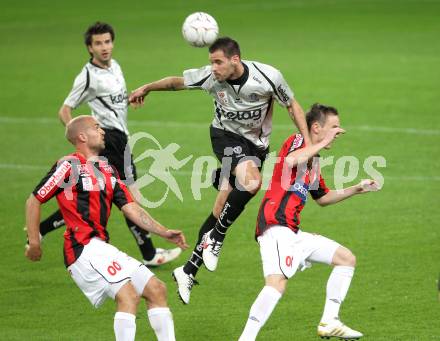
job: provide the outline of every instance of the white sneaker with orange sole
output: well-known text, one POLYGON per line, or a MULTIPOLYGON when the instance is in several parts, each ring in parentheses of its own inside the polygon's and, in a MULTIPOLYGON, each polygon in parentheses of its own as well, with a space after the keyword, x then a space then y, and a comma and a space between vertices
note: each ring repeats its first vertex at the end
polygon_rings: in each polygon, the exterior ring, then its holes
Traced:
POLYGON ((168 249, 156 248, 156 253, 152 260, 146 261, 148 260, 143 260, 143 264, 144 264, 149 267, 156 267, 170 262, 174 260, 181 254, 182 250, 181 248, 168 249))

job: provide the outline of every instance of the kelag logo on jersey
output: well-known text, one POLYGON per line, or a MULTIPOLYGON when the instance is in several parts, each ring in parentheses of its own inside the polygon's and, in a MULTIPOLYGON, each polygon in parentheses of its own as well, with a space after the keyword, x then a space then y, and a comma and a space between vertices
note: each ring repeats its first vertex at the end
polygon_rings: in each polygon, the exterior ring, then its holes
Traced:
POLYGON ((110 94, 110 99, 112 103, 113 104, 117 104, 122 103, 128 100, 127 92, 125 90, 124 93, 119 94, 115 96, 111 95, 110 94))
POLYGON ((300 182, 296 182, 291 186, 292 187, 288 190, 293 191, 294 194, 301 199, 304 204, 307 200, 307 198, 308 190, 309 186, 304 184, 298 183, 300 182))
POLYGON ((261 118, 262 114, 261 113, 261 109, 254 110, 248 111, 226 111, 222 109, 217 107, 215 112, 219 115, 224 115, 227 119, 232 120, 242 121, 243 120, 251 120, 257 121, 261 118))

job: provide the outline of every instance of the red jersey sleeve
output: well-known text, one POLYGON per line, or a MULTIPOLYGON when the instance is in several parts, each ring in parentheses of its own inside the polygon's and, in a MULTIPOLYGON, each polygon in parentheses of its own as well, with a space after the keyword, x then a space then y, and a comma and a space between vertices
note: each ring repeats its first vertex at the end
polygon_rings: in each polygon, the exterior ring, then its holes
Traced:
POLYGON ((322 197, 330 191, 330 190, 326 185, 324 180, 322 176, 320 174, 318 188, 313 190, 309 190, 309 192, 314 200, 316 200, 322 197))
POLYGON ((113 195, 113 203, 120 209, 125 205, 134 201, 128 189, 125 184, 121 181, 119 177, 117 177, 117 180, 115 184, 113 195))
POLYGON ((70 162, 66 160, 61 160, 54 164, 53 166, 43 179, 40 182, 33 191, 33 195, 42 203, 46 202, 54 196, 59 193, 64 189, 62 185, 71 173, 72 166, 70 162))

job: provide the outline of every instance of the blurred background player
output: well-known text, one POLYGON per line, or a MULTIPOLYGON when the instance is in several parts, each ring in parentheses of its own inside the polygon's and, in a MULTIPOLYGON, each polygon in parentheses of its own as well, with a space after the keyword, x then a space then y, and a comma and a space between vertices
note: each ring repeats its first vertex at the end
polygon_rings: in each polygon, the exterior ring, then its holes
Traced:
MULTIPOLYGON (((127 145, 128 128, 127 123, 128 96, 124 77, 120 66, 112 57, 113 44, 115 36, 114 30, 109 24, 97 22, 88 28, 84 35, 86 46, 91 58, 76 78, 72 89, 59 112, 60 121, 65 125, 72 119, 72 110, 86 102, 92 111, 92 116, 95 117, 105 132, 105 148, 101 153, 111 164, 115 166, 122 180, 128 185, 135 199, 140 194, 133 183, 137 177, 135 166, 130 158, 128 164, 124 164, 124 152, 127 145)), ((169 250, 154 247, 149 233, 136 225, 126 217, 126 222, 138 245, 146 265, 151 266, 157 266, 172 261, 180 255, 182 249, 176 248, 169 250)), ((40 225, 40 232, 42 236, 64 225, 64 220, 61 212, 57 211, 46 219, 40 225)))
POLYGON ((273 105, 274 100, 287 109, 290 116, 306 139, 308 139, 307 126, 302 108, 294 98, 293 93, 280 72, 272 66, 252 61, 241 60, 240 47, 236 41, 227 37, 216 39, 209 49, 210 65, 197 69, 185 70, 182 77, 169 77, 144 85, 131 93, 129 100, 135 107, 143 105, 145 96, 151 91, 194 89, 203 89, 214 98, 214 117, 210 129, 212 148, 218 159, 222 164, 222 169, 218 169, 215 175, 215 185, 219 190, 212 212, 200 228, 198 240, 191 256, 185 265, 174 270, 173 275, 178 285, 178 292, 183 302, 188 304, 192 287, 198 270, 203 263, 210 272, 216 269, 219 255, 228 227, 237 219, 247 204, 260 188, 262 179, 260 171, 269 149, 269 138, 271 133, 273 105))
POLYGON ((259 242, 265 280, 265 285, 253 304, 244 330, 239 341, 254 341, 258 333, 269 317, 285 290, 288 279, 292 277, 298 269, 303 270, 311 266, 311 262, 317 262, 335 266, 327 282, 325 307, 318 329, 318 335, 325 338, 336 337, 343 339, 358 339, 364 335, 346 326, 339 319, 339 309, 348 291, 356 263, 356 258, 350 250, 334 241, 320 235, 300 231, 300 213, 306 203, 308 192, 320 206, 333 204, 355 195, 378 190, 378 184, 372 180, 362 180, 359 184, 340 190, 329 190, 320 174, 319 158, 315 158, 321 149, 329 149, 334 139, 340 134, 345 132, 340 126, 338 113, 336 108, 315 104, 307 114, 307 122, 312 144, 307 144, 301 134, 294 134, 285 141, 278 156, 280 160, 275 166, 270 186, 262 201, 257 220, 256 237, 259 242))
POLYGON ((182 248, 186 248, 185 238, 181 231, 167 229, 150 217, 148 213, 133 201, 130 193, 125 185, 120 179, 116 170, 104 159, 98 156, 104 145, 104 132, 100 127, 96 119, 90 116, 79 116, 69 121, 66 127, 66 137, 76 148, 76 152, 59 160, 42 180, 30 196, 26 204, 26 219, 29 244, 26 250, 26 256, 33 261, 39 261, 42 254, 39 235, 40 205, 55 196, 67 226, 64 236, 64 256, 65 264, 72 278, 93 305, 98 308, 108 296, 116 300, 117 310, 114 319, 114 330, 117 341, 127 341, 135 339, 136 326, 135 319, 140 296, 146 299, 147 303, 149 321, 159 341, 175 340, 172 315, 167 305, 165 284, 156 278, 152 272, 143 264, 107 243, 109 238, 106 228, 111 209, 112 203, 120 209, 126 217, 132 220, 141 228, 154 233, 182 248))

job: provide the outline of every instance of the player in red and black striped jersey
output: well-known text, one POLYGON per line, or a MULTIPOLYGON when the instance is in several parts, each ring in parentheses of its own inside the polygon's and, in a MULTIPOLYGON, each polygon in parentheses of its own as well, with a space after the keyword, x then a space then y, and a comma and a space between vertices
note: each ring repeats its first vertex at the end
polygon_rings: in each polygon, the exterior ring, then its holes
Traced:
POLYGON ((306 146, 303 136, 300 134, 294 134, 287 139, 283 144, 278 156, 279 161, 274 168, 271 184, 262 201, 257 220, 256 237, 262 235, 267 228, 274 225, 280 225, 287 226, 295 232, 297 232, 300 222, 300 214, 307 200, 307 195, 309 192, 314 200, 319 199, 329 192, 324 180, 320 174, 316 163, 310 162, 295 166, 289 163, 287 157, 293 152, 302 149, 306 146))
POLYGON ((33 194, 40 203, 45 203, 55 195, 67 227, 64 237, 64 257, 66 267, 74 263, 81 254, 84 245, 88 244, 91 238, 97 237, 105 241, 110 240, 106 228, 112 203, 120 209, 127 204, 133 202, 132 198, 126 187, 120 180, 116 170, 105 161, 101 159, 91 163, 80 153, 76 152, 58 161, 36 187, 33 194))
POLYGON ((339 337, 345 339, 359 339, 363 334, 344 325, 339 319, 339 308, 348 291, 354 271, 356 260, 351 251, 334 241, 320 235, 304 232, 300 228, 300 214, 307 200, 308 192, 320 206, 337 203, 354 195, 379 190, 378 185, 374 180, 364 179, 357 185, 339 190, 330 190, 326 185, 320 173, 318 152, 323 149, 329 149, 334 139, 339 135, 345 132, 340 126, 337 109, 315 103, 307 114, 306 118, 312 144, 306 144, 302 135, 296 134, 289 137, 284 143, 280 151, 278 162, 275 167, 270 185, 262 201, 258 215, 255 234, 260 246, 265 281, 265 285, 250 310, 249 318, 239 341, 250 341, 255 339, 259 331, 269 317, 285 290, 288 279, 292 277, 298 269, 306 270, 314 261, 334 266, 327 284, 326 300, 323 315, 318 328, 318 335, 322 337, 339 337))
POLYGON ((39 261, 42 254, 39 235, 40 205, 55 196, 67 226, 64 236, 64 254, 65 264, 73 279, 93 305, 98 308, 108 296, 117 301, 117 312, 114 319, 115 340, 134 340, 136 327, 135 320, 139 295, 145 298, 148 304, 148 316, 158 340, 175 340, 173 323, 171 313, 167 306, 165 285, 143 264, 127 255, 108 243, 109 237, 106 228, 113 202, 130 219, 143 229, 158 235, 182 248, 187 247, 183 233, 177 230, 169 230, 150 217, 148 213, 133 201, 129 191, 119 177, 115 168, 98 156, 104 147, 104 133, 95 118, 88 116, 78 116, 69 122, 66 128, 66 137, 76 148, 76 152, 59 160, 30 195, 26 205, 26 218, 29 243, 25 255, 32 261, 39 261))

